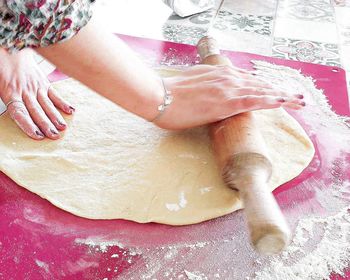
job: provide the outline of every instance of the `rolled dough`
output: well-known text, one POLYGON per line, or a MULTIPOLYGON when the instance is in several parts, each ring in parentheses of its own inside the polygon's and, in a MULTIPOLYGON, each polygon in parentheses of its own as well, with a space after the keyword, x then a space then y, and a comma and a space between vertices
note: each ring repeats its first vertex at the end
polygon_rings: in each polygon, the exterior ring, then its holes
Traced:
MULTIPOLYGON (((68 128, 61 140, 34 141, 25 136, 5 114, 0 120, 0 169, 18 184, 46 199, 58 207, 79 216, 94 219, 127 219, 142 223, 153 222, 175 225, 180 225, 196 223, 227 214, 243 207, 236 192, 227 188, 223 183, 214 160, 206 127, 180 132, 167 132, 127 112, 73 80, 66 80, 53 85, 63 96, 78 108, 73 117, 66 117, 68 128)), ((272 178, 269 186, 271 190, 299 175, 313 158, 314 150, 312 143, 300 125, 282 109, 255 112, 259 126, 268 146, 274 169, 272 178)))

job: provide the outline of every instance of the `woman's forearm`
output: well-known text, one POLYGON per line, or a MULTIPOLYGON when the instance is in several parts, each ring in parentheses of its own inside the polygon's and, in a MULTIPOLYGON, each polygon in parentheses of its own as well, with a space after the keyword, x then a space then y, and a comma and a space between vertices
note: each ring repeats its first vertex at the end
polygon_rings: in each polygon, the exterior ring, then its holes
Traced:
POLYGON ((92 21, 74 37, 66 42, 53 45, 49 47, 36 49, 39 53, 57 66, 62 71, 68 75, 80 81, 105 97, 118 104, 127 110, 136 114, 146 119, 151 120, 158 114, 157 107, 162 103, 163 97, 163 87, 160 79, 152 70, 146 67, 126 45, 122 41, 112 34, 105 32, 92 21))
POLYGON ((254 110, 278 108, 282 106, 294 109, 299 109, 304 106, 303 95, 281 91, 261 80, 248 71, 232 67, 226 67, 203 65, 195 66, 183 71, 178 75, 164 79, 165 86, 171 92, 173 99, 170 107, 155 120, 158 115, 158 106, 163 103, 164 91, 161 79, 150 69, 146 67, 124 43, 115 36, 100 29, 92 22, 91 22, 74 37, 66 42, 39 49, 38 52, 51 61, 62 71, 80 81, 92 89, 128 110, 148 120, 153 120, 157 126, 168 129, 185 129, 217 121, 240 113, 254 110))

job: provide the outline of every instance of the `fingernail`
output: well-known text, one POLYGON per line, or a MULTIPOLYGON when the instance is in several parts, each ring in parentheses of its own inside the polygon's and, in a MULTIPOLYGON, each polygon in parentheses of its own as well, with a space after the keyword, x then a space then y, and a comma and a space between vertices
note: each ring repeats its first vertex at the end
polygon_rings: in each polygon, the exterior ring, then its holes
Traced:
POLYGON ((45 137, 43 133, 39 131, 35 131, 35 133, 36 135, 41 137, 45 137))
POLYGON ((64 126, 65 128, 66 124, 58 120, 57 122, 60 126, 64 126))
POLYGON ((306 106, 306 103, 304 102, 299 103, 302 105, 300 106, 306 106))
POLYGON ((297 94, 296 97, 300 99, 303 99, 304 97, 305 96, 301 94, 297 94))
POLYGON ((286 101, 284 98, 280 98, 276 101, 283 103, 286 101))
POLYGON ((69 106, 71 112, 75 112, 75 108, 71 106, 69 106))
POLYGON ((51 133, 55 135, 58 135, 58 132, 52 129, 50 129, 51 133))

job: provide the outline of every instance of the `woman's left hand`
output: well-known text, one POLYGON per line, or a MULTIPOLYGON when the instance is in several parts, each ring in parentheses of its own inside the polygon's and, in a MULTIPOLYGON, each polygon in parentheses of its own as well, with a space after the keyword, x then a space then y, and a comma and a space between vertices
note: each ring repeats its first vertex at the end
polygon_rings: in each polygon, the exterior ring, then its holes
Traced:
POLYGON ((61 109, 65 114, 73 114, 74 108, 61 98, 54 89, 50 87, 50 83, 35 61, 32 50, 26 49, 14 54, 8 54, 5 50, 0 48, 0 59, 1 63, 0 72, 0 97, 7 106, 7 111, 16 124, 30 137, 36 140, 40 140, 46 137, 54 140, 60 138, 59 131, 66 129, 66 124, 61 114, 57 109, 61 109))

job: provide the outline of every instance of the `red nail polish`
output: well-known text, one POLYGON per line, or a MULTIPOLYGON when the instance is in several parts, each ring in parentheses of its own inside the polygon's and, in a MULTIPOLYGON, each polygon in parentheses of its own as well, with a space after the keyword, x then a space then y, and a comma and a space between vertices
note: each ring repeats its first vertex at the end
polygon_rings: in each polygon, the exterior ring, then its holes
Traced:
POLYGON ((280 98, 276 101, 283 103, 286 101, 284 98, 280 98))
POLYGON ((58 132, 52 129, 50 129, 51 133, 55 135, 58 135, 58 132))
POLYGON ((35 133, 37 136, 44 137, 44 134, 43 133, 39 131, 35 131, 35 133))
POLYGON ((69 106, 71 112, 75 112, 75 108, 71 106, 69 106))
POLYGON ((296 95, 298 97, 296 98, 303 99, 304 97, 304 95, 300 94, 296 95))
POLYGON ((306 103, 305 102, 301 102, 301 106, 306 106, 306 103))
POLYGON ((66 124, 62 123, 61 121, 57 121, 57 123, 61 126, 66 127, 66 124))

